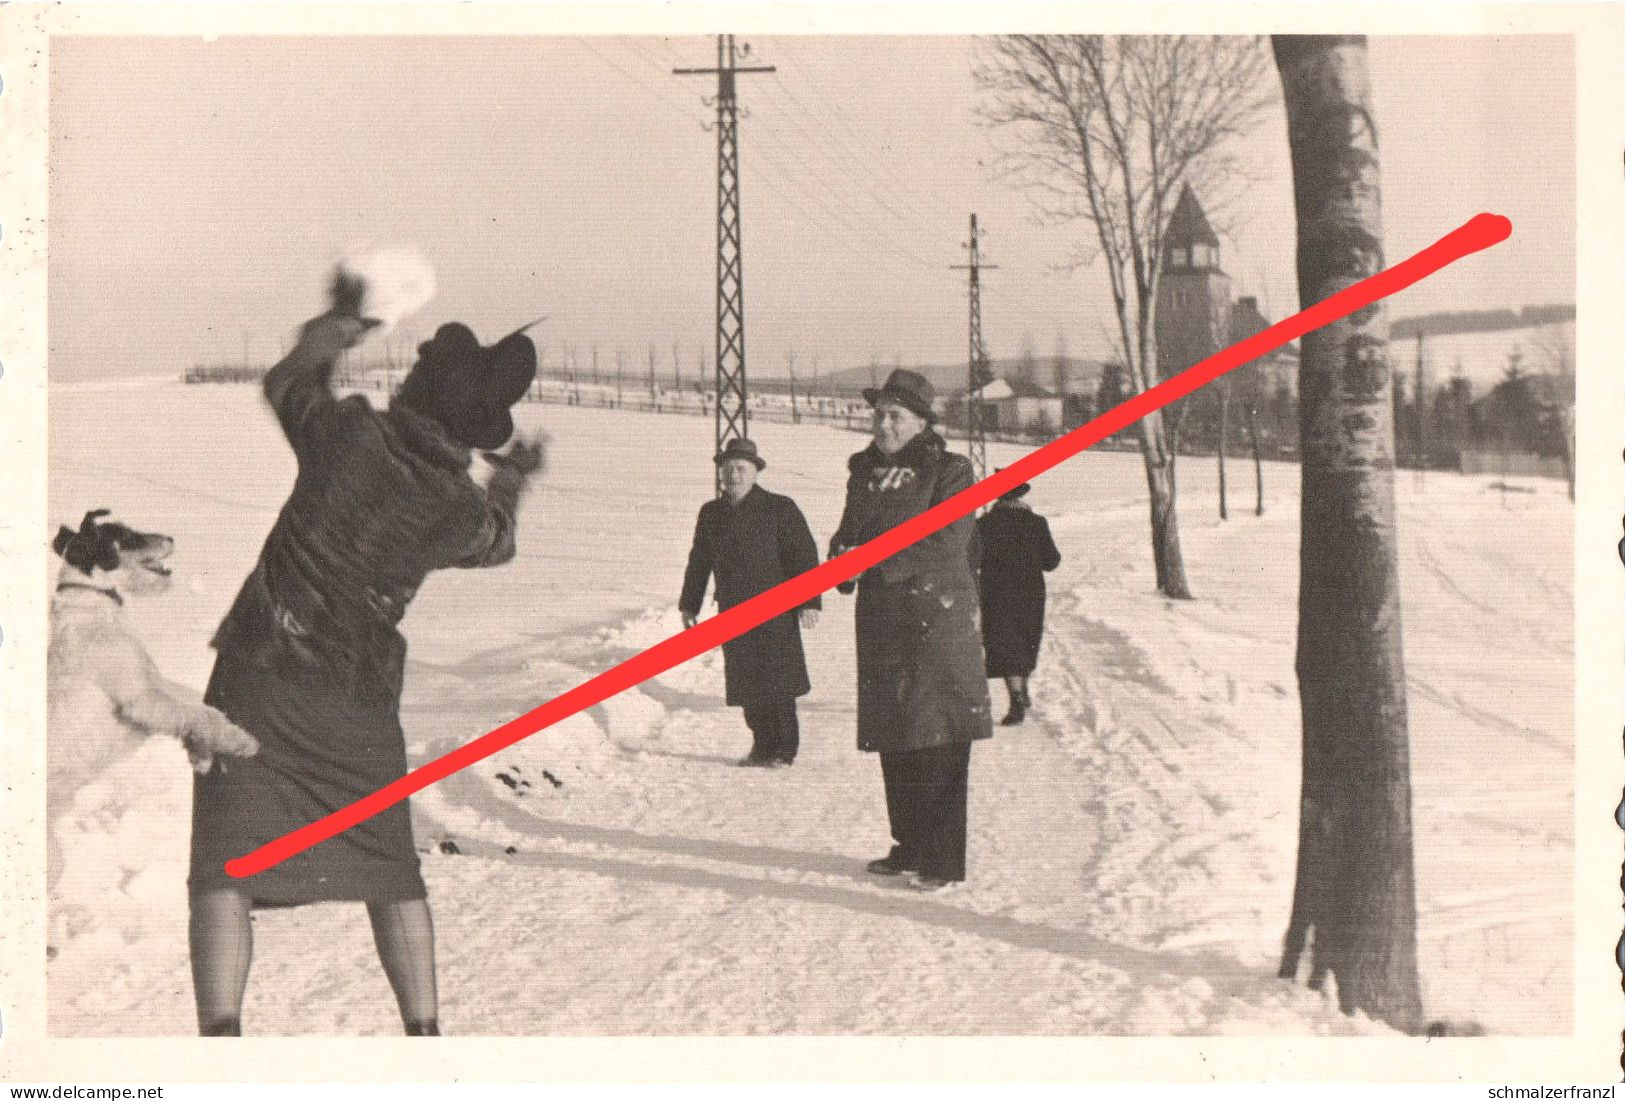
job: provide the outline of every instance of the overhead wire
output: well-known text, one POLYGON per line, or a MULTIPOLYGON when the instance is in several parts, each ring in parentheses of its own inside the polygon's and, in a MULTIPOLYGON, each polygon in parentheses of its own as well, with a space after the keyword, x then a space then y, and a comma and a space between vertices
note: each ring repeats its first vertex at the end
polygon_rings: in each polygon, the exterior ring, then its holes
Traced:
MULTIPOLYGON (((748 174, 803 217, 824 236, 855 257, 900 278, 912 279, 916 277, 896 265, 913 266, 923 273, 949 274, 949 266, 926 258, 895 236, 889 227, 876 233, 873 226, 862 227, 833 207, 823 196, 800 181, 794 168, 787 167, 775 153, 784 154, 783 140, 769 128, 752 132, 753 152, 741 158, 741 172, 748 174), (885 237, 891 248, 877 251, 875 236, 885 237), (789 192, 793 189, 819 210, 811 210, 789 192), (782 174, 782 178, 761 165, 762 160, 782 174)), ((606 64, 679 115, 708 130, 715 125, 635 73, 636 63, 628 67, 586 38, 576 38, 580 44, 606 64)), ((663 68, 684 67, 662 40, 625 38, 597 39, 600 44, 616 43, 644 64, 654 63, 663 68)), ((995 286, 983 285, 983 295, 993 297, 1012 311, 1029 330, 1035 322, 1052 325, 1054 318, 1033 313, 1030 306, 995 286)), ((826 185, 826 189, 861 223, 865 221, 840 187, 831 187, 822 173, 806 164, 801 166, 826 185)), ((817 141, 787 113, 783 117, 826 155, 830 147, 817 141)), ((863 193, 894 218, 898 212, 888 203, 881 202, 871 189, 863 193)), ((845 158, 855 166, 863 164, 855 152, 845 158)))

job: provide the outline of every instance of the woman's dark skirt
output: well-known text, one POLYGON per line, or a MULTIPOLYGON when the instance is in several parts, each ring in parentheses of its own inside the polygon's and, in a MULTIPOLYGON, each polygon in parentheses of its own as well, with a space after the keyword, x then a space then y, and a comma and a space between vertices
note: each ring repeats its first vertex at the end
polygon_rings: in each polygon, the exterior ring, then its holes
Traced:
POLYGON ((226 886, 241 891, 260 905, 294 905, 329 900, 395 901, 427 897, 405 801, 255 876, 237 880, 224 872, 224 863, 355 802, 404 775, 408 766, 399 715, 400 671, 404 664, 404 641, 390 631, 399 646, 345 677, 329 666, 296 661, 285 652, 261 664, 226 651, 219 655, 205 699, 261 741, 260 752, 253 758, 217 758, 209 774, 195 778, 189 887, 194 893, 226 886))
POLYGON ((1045 585, 1041 574, 1020 584, 991 584, 984 579, 981 596, 982 610, 982 628, 986 676, 991 677, 1024 676, 1032 674, 1035 669, 1042 641, 1046 600, 1045 585))

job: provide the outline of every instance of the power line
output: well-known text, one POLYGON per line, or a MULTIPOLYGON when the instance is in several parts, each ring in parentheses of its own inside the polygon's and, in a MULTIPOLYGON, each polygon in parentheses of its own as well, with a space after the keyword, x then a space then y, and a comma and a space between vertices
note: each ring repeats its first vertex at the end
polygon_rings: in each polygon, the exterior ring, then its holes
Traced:
MULTIPOLYGON (((874 256, 871 243, 847 241, 819 222, 818 215, 795 200, 779 185, 778 178, 767 172, 753 161, 745 161, 746 171, 766 186, 815 225, 831 239, 857 256, 873 260, 874 256)), ((673 109, 701 127, 708 128, 712 125, 678 105, 641 78, 583 39, 582 44, 607 64, 673 109)), ((786 186, 793 186, 849 232, 864 237, 864 231, 854 226, 804 186, 794 182, 794 172, 785 171, 786 186)), ((917 256, 908 259, 926 270, 933 270, 936 265, 917 256)), ((784 170, 784 166, 770 154, 760 158, 775 168, 784 170)), ((883 265, 893 274, 908 278, 907 273, 889 265, 883 265)))
MULTIPOLYGON (((921 256, 911 248, 877 250, 871 234, 855 225, 799 183, 780 185, 779 177, 752 158, 745 162, 745 172, 804 218, 805 223, 843 250, 873 266, 904 279, 940 271, 938 264, 921 256), (786 189, 792 186, 824 211, 823 215, 800 202, 786 189), (888 261, 893 259, 916 270, 909 272, 888 261)), ((703 128, 715 126, 680 104, 586 38, 579 37, 575 40, 584 48, 674 113, 703 128)), ((1033 312, 1026 302, 1015 299, 997 288, 988 288, 990 294, 1010 308, 1013 315, 1030 327, 1034 324, 1053 324, 1057 319, 1052 315, 1033 312)), ((796 179, 793 171, 785 169, 777 158, 765 153, 760 160, 784 172, 787 182, 796 179)), ((609 40, 630 48, 635 43, 628 39, 609 40)), ((630 49, 636 57, 647 60, 647 52, 630 49)), ((831 195, 843 195, 840 190, 832 188, 831 195)), ((898 239, 886 234, 895 247, 898 239)))
MULTIPOLYGON (((831 127, 828 120, 832 119, 845 126, 844 118, 837 105, 839 99, 822 86, 816 78, 817 64, 802 57, 799 43, 786 49, 790 57, 799 61, 801 77, 813 98, 824 100, 825 111, 815 112, 801 104, 789 86, 777 80, 786 93, 817 125, 850 151, 855 161, 883 178, 900 193, 908 197, 906 201, 934 205, 938 201, 921 193, 905 180, 890 173, 882 161, 872 156, 866 157, 852 149, 851 145, 831 127)), ((785 39, 775 39, 775 47, 786 46, 785 39)))

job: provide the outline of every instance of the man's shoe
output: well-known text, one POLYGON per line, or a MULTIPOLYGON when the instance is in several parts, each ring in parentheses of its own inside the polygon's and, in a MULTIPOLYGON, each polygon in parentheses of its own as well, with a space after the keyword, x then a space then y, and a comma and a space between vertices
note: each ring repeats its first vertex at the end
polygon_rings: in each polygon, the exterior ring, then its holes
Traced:
POLYGON ((911 873, 916 870, 907 859, 900 855, 895 848, 888 856, 871 861, 865 866, 868 873, 881 876, 898 876, 911 873))

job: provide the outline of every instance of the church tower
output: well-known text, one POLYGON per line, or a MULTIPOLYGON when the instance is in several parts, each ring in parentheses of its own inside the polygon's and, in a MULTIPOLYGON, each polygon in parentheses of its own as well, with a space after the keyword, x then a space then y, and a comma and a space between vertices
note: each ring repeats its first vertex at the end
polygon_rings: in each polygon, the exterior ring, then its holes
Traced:
POLYGON ((1157 295, 1155 329, 1157 339, 1160 377, 1167 378, 1225 348, 1229 342, 1231 306, 1231 282, 1220 266, 1220 242, 1188 183, 1181 192, 1164 237, 1163 267, 1157 295))

